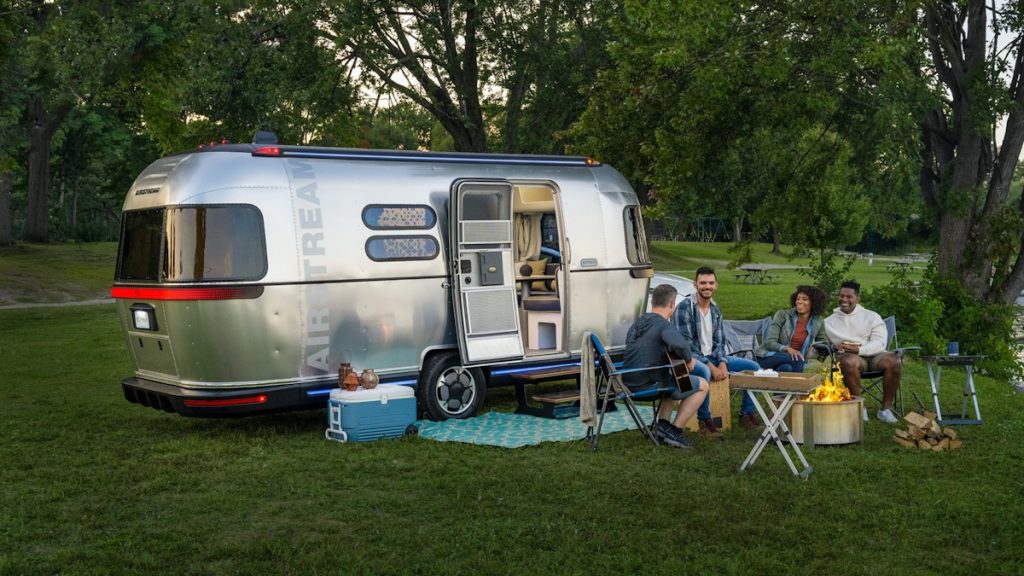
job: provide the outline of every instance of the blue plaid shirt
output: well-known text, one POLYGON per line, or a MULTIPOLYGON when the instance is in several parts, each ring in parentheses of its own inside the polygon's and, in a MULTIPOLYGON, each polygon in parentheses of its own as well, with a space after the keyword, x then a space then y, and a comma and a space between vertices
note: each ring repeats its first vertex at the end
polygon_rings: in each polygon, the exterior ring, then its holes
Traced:
POLYGON ((712 358, 717 365, 726 357, 722 312, 712 299, 710 306, 710 311, 712 326, 712 354, 705 356, 702 352, 700 337, 701 333, 699 312, 696 300, 688 296, 677 305, 672 317, 673 323, 682 336, 689 342, 693 358, 706 364, 712 358))

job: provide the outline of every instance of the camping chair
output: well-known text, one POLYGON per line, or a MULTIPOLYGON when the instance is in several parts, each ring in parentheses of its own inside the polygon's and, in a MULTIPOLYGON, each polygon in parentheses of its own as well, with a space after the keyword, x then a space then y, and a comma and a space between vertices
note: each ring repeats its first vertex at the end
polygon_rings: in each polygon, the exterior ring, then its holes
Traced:
MULTIPOLYGON (((656 421, 662 393, 672 390, 672 386, 662 386, 636 391, 629 389, 622 380, 622 376, 629 373, 673 368, 672 362, 653 367, 630 369, 621 369, 616 367, 597 336, 592 333, 590 343, 592 347, 596 373, 597 398, 599 405, 597 427, 588 427, 587 435, 593 450, 597 450, 605 416, 613 402, 620 401, 626 408, 637 427, 645 437, 654 443, 659 444, 653 432, 653 426, 656 421), (636 401, 651 401, 653 414, 651 423, 646 422, 636 405, 636 401)), ((684 377, 689 378, 689 374, 684 365, 676 375, 677 379, 684 377)))
MULTIPOLYGON (((883 372, 879 370, 862 372, 861 377, 862 394, 870 397, 881 405, 884 391, 882 378, 883 372)), ((899 347, 895 317, 889 316, 884 319, 887 334, 885 351, 895 353, 902 363, 906 351, 921 350, 920 346, 899 347)), ((826 352, 830 360, 830 366, 835 364, 835 351, 831 344, 826 343, 820 344, 814 346, 821 352, 826 352)), ((902 417, 905 413, 904 403, 903 386, 901 381, 898 391, 897 400, 899 408, 894 410, 898 416, 902 417)))
POLYGON ((756 361, 754 351, 763 341, 771 321, 770 316, 756 320, 724 320, 723 329, 726 342, 727 355, 745 357, 756 361))

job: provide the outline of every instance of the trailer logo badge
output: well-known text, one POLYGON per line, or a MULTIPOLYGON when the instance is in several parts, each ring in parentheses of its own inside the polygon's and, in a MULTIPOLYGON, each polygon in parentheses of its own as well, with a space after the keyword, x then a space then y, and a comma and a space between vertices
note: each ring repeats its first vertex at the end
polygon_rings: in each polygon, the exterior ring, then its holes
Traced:
MULTIPOLYGON (((324 224, 318 196, 318 184, 312 167, 308 160, 292 159, 288 163, 292 188, 295 198, 296 214, 299 231, 302 259, 302 273, 305 281, 317 280, 327 274, 324 224)), ((301 370, 304 375, 319 375, 329 372, 330 334, 330 310, 325 286, 312 283, 306 285, 304 295, 305 321, 303 345, 303 362, 301 370)))
POLYGON ((136 196, 152 194, 158 193, 160 189, 159 187, 152 187, 148 188, 138 189, 135 193, 136 196))

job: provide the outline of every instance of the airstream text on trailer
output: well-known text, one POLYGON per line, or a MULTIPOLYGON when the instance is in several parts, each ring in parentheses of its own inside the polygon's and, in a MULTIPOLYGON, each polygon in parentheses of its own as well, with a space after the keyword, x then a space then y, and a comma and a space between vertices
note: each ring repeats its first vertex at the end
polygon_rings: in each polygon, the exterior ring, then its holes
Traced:
POLYGON ((136 179, 124 203, 118 261, 112 290, 134 364, 134 375, 121 382, 127 400, 187 416, 216 416, 324 406, 340 363, 376 370, 383 382, 415 386, 421 406, 435 419, 468 417, 481 406, 488 380, 497 381, 511 372, 578 362, 581 338, 588 329, 621 350, 627 328, 644 309, 652 273, 637 198, 625 180, 611 167, 577 157, 379 151, 253 144, 227 144, 166 157, 153 163, 136 179))

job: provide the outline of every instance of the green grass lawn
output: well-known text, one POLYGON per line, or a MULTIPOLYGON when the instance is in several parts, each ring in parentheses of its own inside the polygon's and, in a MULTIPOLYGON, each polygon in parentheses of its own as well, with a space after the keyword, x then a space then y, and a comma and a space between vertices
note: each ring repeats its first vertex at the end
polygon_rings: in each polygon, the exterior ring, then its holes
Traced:
MULTIPOLYGON (((760 574, 832 572, 859 574, 1020 574, 1024 533, 1024 400, 1004 382, 977 377, 984 425, 958 428, 966 446, 953 454, 904 450, 890 440, 892 427, 871 420, 862 445, 807 450, 814 472, 806 482, 794 478, 772 445, 748 473, 735 473, 756 438, 745 431, 729 430, 722 442, 700 442, 692 452, 653 447, 634 431, 609 435, 594 454, 584 442, 554 443, 514 450, 435 442, 416 437, 344 445, 323 440, 324 410, 215 421, 188 419, 127 403, 118 384, 132 369, 112 304, 81 307, 0 310, 0 500, 0 574, 180 573, 185 574, 574 574, 691 573, 760 574)), ((108 245, 24 247, 61 258, 58 267, 16 262, 26 254, 0 252, 0 286, 10 286, 9 270, 63 283, 67 273, 92 278, 97 290, 108 285, 114 249, 108 245)), ((778 285, 741 286, 724 276, 719 300, 729 317, 756 317, 783 305, 800 277, 788 269, 778 285)), ((724 245, 667 246, 655 245, 658 267, 692 276, 691 251, 705 261, 726 260, 724 245), (662 267, 669 257, 678 267, 662 267)), ((904 388, 929 399, 925 366, 913 360, 907 364, 904 388)), ((485 409, 508 410, 515 403, 510 389, 491 389, 485 409)), ((868 285, 874 269, 856 273, 868 285)), ((952 387, 956 376, 947 371, 944 380, 952 387)))
POLYGON ((0 247, 0 306, 21 303, 45 303, 87 300, 109 297, 109 289, 113 280, 117 244, 112 242, 102 243, 55 244, 19 244, 9 247, 0 247))
MULTIPOLYGON (((554 443, 514 450, 435 442, 415 437, 346 445, 323 440, 323 410, 219 421, 188 419, 129 404, 122 398, 118 381, 131 370, 112 304, 81 307, 0 311, 0 384, 6 396, 0 407, 3 435, 0 451, 0 574, 182 573, 187 574, 452 574, 531 573, 536 574, 719 573, 811 573, 841 569, 850 574, 1019 574, 1024 523, 1024 399, 1003 382, 977 378, 985 425, 959 428, 966 447, 955 453, 917 453, 891 442, 891 426, 868 422, 864 445, 808 450, 815 471, 807 481, 795 480, 772 445, 743 476, 735 472, 755 440, 749 433, 730 431, 722 442, 702 443, 690 452, 650 446, 635 431, 609 435, 595 454, 583 443, 554 443)), ((905 386, 922 394, 928 389, 922 365, 910 363, 905 386)), ((488 398, 488 409, 503 409, 513 402, 511 390, 495 389, 488 398)))
MULTIPOLYGON (((651 244, 651 255, 656 270, 667 272, 694 279, 694 272, 699 266, 708 265, 716 270, 719 286, 715 299, 722 309, 725 316, 731 319, 755 319, 770 315, 780 308, 788 307, 789 298, 798 284, 813 284, 813 280, 796 269, 809 263, 806 258, 788 259, 784 256, 771 255, 771 244, 754 244, 752 251, 753 261, 759 263, 794 266, 790 269, 772 270, 772 274, 780 277, 772 283, 750 285, 737 278, 734 272, 726 268, 726 264, 734 257, 728 253, 729 243, 674 242, 658 241, 651 244)), ((887 284, 893 276, 889 267, 896 257, 876 257, 872 263, 859 258, 854 262, 847 276, 860 282, 864 290, 887 284)), ((919 268, 909 270, 908 278, 920 279, 922 273, 919 268)), ((866 299, 863 304, 870 309, 871 303, 866 299)), ((783 252, 790 252, 789 247, 783 246, 783 252)))

